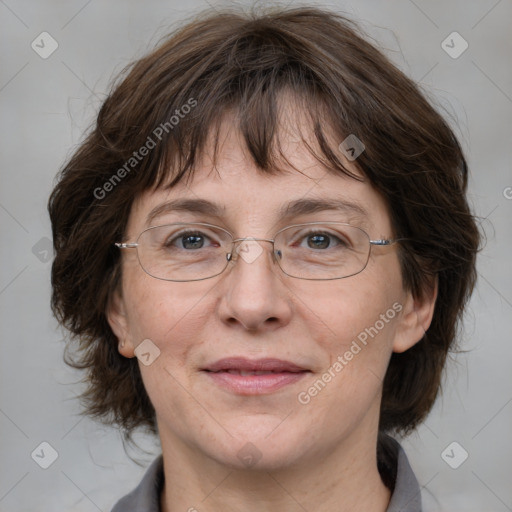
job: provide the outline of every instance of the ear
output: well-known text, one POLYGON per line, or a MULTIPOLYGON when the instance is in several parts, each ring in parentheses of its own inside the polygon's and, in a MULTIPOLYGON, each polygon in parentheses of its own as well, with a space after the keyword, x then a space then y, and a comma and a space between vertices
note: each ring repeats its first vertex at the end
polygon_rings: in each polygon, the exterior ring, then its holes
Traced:
POLYGON ((116 289, 111 295, 109 301, 107 309, 107 319, 112 330, 117 338, 119 343, 118 348, 119 353, 125 357, 130 358, 135 357, 135 347, 129 333, 129 326, 124 303, 120 290, 116 289))
POLYGON ((421 340, 430 326, 432 320, 438 292, 438 281, 436 276, 434 283, 424 291, 421 297, 414 298, 411 291, 406 293, 406 297, 402 305, 403 307, 400 322, 398 326, 393 345, 393 352, 401 353, 407 350, 421 340))

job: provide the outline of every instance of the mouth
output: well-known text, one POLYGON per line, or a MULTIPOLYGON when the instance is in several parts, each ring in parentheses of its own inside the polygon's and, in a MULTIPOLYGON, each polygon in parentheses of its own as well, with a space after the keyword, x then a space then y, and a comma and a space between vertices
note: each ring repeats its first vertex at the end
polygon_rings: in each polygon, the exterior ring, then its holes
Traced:
POLYGON ((248 395, 254 395, 271 393, 301 380, 307 374, 312 372, 308 369, 288 361, 277 359, 266 359, 252 360, 240 357, 222 359, 202 369, 208 378, 218 386, 235 394, 248 395))

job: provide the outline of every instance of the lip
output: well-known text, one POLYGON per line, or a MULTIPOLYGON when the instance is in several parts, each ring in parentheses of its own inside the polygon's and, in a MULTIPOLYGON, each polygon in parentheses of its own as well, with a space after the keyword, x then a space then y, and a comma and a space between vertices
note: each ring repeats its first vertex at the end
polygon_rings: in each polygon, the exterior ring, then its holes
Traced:
POLYGON ((212 372, 217 372, 230 370, 251 371, 293 372, 307 371, 308 369, 286 360, 272 358, 256 359, 250 359, 243 357, 232 357, 221 359, 203 369, 212 372))
POLYGON ((203 369, 206 376, 217 385, 234 393, 244 395, 254 395, 271 393, 301 380, 310 370, 289 361, 269 358, 254 360, 241 357, 232 357, 219 360, 203 369))

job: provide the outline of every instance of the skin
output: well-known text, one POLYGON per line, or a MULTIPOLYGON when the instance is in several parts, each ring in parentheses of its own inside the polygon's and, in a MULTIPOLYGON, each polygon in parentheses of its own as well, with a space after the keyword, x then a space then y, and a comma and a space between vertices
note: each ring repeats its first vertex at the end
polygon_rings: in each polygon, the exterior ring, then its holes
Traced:
MULTIPOLYGON (((250 264, 240 258, 221 275, 203 281, 179 283, 155 279, 141 270, 135 250, 122 251, 123 274, 121 287, 113 296, 107 317, 119 340, 119 353, 128 358, 135 357, 135 348, 147 338, 159 348, 161 354, 149 367, 138 362, 146 390, 155 408, 164 459, 165 486, 162 495, 162 510, 237 511, 314 511, 386 510, 391 495, 380 479, 375 458, 382 382, 392 352, 404 352, 422 338, 431 321, 436 294, 416 299, 403 287, 396 247, 374 247, 365 271, 343 280, 307 281, 286 277, 271 259, 270 244, 262 242, 263 253, 250 264), (251 359, 269 357, 292 361, 311 370, 300 381, 266 395, 244 396, 219 388, 199 368, 227 356, 243 356, 251 359), (358 334, 374 324, 396 302, 403 308, 306 406, 297 401, 298 393, 307 389, 348 349, 358 334), (258 461, 249 468, 237 455, 250 442, 258 461)), ((152 225, 174 222, 207 222, 226 228, 237 237, 271 238, 279 228, 295 223, 334 220, 364 227, 372 239, 391 237, 392 229, 386 204, 378 192, 367 182, 329 173, 305 148, 294 128, 282 129, 281 140, 285 155, 299 169, 268 176, 258 173, 228 115, 222 125, 220 150, 215 173, 207 152, 188 185, 182 182, 172 189, 147 192, 134 201, 125 238, 133 242, 144 228, 148 211, 168 200, 185 197, 209 199, 227 208, 220 218, 176 212, 157 218, 152 225), (369 214, 363 218, 331 210, 285 220, 276 217, 278 208, 289 201, 304 198, 335 198, 360 204, 369 214)), ((303 134, 308 127, 298 118, 303 134)))

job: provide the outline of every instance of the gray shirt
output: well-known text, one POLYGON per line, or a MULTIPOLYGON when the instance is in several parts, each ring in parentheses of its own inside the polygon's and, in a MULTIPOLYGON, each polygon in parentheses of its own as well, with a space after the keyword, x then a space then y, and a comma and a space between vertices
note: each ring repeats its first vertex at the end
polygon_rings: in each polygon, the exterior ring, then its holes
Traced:
MULTIPOLYGON (((161 512, 160 497, 164 482, 163 465, 163 459, 161 454, 149 467, 140 483, 132 492, 121 499, 113 508, 111 512, 161 512)), ((396 453, 396 478, 393 492, 387 512, 421 512, 421 502, 420 489, 415 476, 409 464, 406 454, 398 443, 394 441, 393 445, 396 453)))

